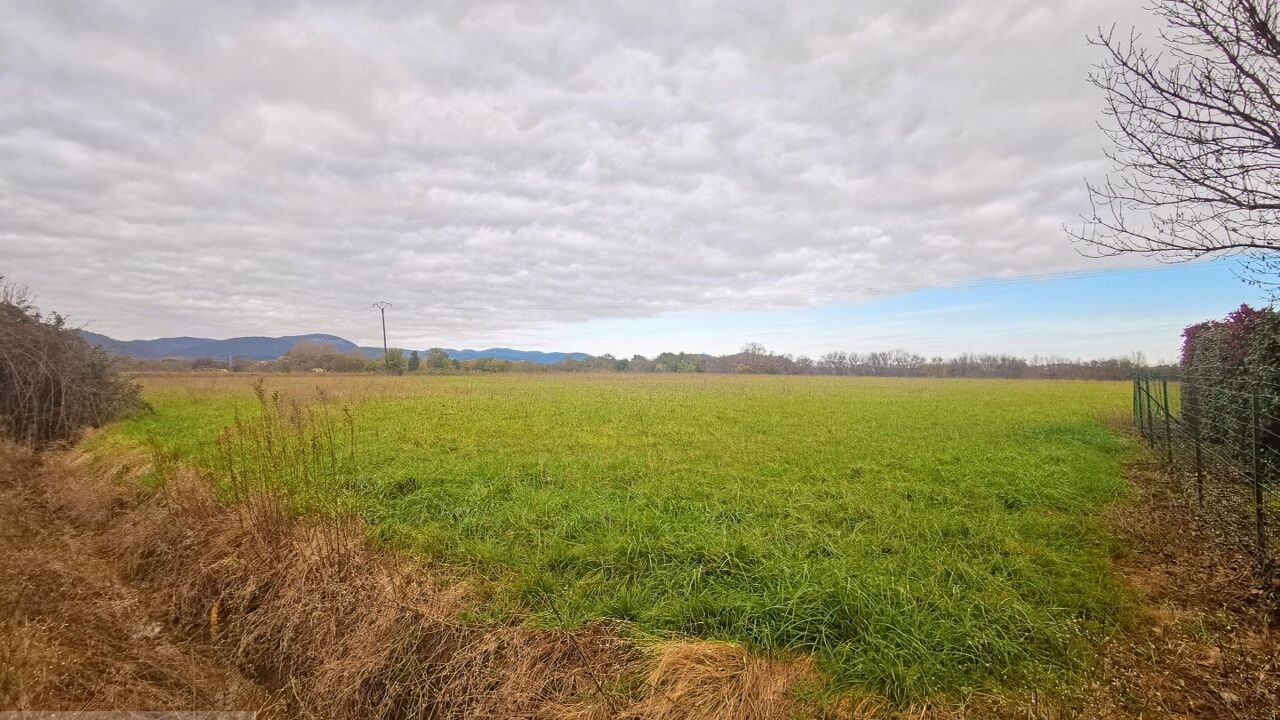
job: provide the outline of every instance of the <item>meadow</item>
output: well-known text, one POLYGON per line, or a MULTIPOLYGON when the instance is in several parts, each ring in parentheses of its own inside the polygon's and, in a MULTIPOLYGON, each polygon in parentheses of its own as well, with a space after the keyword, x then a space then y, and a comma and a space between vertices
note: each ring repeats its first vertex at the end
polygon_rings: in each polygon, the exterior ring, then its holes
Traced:
POLYGON ((310 409, 328 449, 314 455, 325 471, 301 474, 257 466, 244 441, 264 406, 245 377, 144 377, 145 397, 153 410, 115 424, 93 440, 97 450, 139 445, 201 465, 216 477, 254 475, 302 498, 321 495, 357 512, 387 544, 481 578, 490 596, 474 620, 576 626, 599 619, 622 621, 639 637, 679 635, 737 641, 765 654, 811 654, 836 691, 858 689, 906 702, 937 695, 1067 686, 1088 665, 1095 642, 1122 620, 1128 600, 1110 565, 1113 548, 1101 515, 1126 490, 1119 466, 1130 447, 1107 424, 1131 411, 1129 383, 737 376, 523 375, 385 378, 269 375, 263 387, 310 409))

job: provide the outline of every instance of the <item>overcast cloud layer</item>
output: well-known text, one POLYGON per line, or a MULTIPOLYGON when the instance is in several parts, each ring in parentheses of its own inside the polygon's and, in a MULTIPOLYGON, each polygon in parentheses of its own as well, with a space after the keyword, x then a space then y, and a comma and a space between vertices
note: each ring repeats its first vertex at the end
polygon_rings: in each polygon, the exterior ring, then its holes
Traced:
POLYGON ((372 341, 368 302, 390 299, 403 345, 500 341, 505 332, 594 318, 637 317, 667 311, 779 307, 855 300, 933 284, 1097 266, 1078 255, 1059 228, 1084 209, 1083 177, 1101 172, 1100 99, 1083 81, 1093 57, 1083 38, 1094 26, 1140 19, 1134 3, 1103 0, 741 2, 514 3, 9 1, 0 6, 0 271, 34 286, 44 301, 107 333, 131 337, 332 331, 372 341))

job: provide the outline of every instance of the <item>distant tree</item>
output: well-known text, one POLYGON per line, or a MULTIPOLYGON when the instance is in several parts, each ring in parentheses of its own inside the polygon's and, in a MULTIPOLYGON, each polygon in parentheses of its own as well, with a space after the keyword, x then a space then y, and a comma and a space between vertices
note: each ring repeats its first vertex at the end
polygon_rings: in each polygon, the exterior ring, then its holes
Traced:
POLYGON ((620 360, 607 353, 599 356, 590 356, 578 362, 579 369, 595 371, 622 372, 627 371, 630 362, 624 359, 620 360))
POLYGON ((192 370, 213 370, 230 369, 230 364, 226 361, 213 358, 199 358, 192 361, 191 366, 192 370))
POLYGON ((471 369, 479 372, 490 373, 508 372, 514 369, 515 365, 512 361, 504 359, 490 358, 481 358, 467 362, 467 369, 471 369))
POLYGON ((387 351, 383 365, 384 370, 388 373, 399 375, 404 373, 407 365, 407 359, 402 349, 392 348, 387 351))
POLYGON ((425 364, 428 370, 432 370, 439 371, 453 368, 452 362, 446 351, 440 348, 430 348, 426 354, 425 364))
POLYGON ((818 363, 818 367, 826 374, 837 375, 844 375, 849 374, 851 367, 848 354, 842 351, 833 351, 825 354, 821 357, 818 363))
POLYGON ((678 357, 675 353, 665 352, 658 355, 653 362, 653 368, 655 372, 676 372, 678 365, 678 357))
POLYGON ((1089 80, 1106 94, 1104 130, 1111 143, 1112 172, 1102 181, 1088 184, 1092 208, 1082 227, 1068 232, 1102 254, 1140 253, 1177 261, 1214 254, 1235 253, 1247 256, 1250 281, 1267 287, 1274 298, 1280 288, 1280 86, 1280 38, 1277 34, 1280 3, 1273 0, 1155 0, 1152 9, 1164 23, 1158 50, 1144 46, 1135 30, 1119 38, 1113 29, 1091 39, 1105 54, 1089 80))
POLYGON ((735 371, 741 373, 756 373, 765 371, 764 360, 768 354, 768 350, 760 343, 748 342, 742 346, 738 356, 735 360, 735 371))
POLYGON ((413 350, 410 354, 407 363, 407 368, 409 372, 415 372, 419 370, 421 363, 421 359, 417 350, 413 350))
POLYGON ((367 369, 368 363, 365 357, 357 352, 341 352, 335 344, 304 340, 298 342, 283 356, 279 360, 280 367, 286 371, 306 371, 318 369, 334 372, 359 372, 367 369))

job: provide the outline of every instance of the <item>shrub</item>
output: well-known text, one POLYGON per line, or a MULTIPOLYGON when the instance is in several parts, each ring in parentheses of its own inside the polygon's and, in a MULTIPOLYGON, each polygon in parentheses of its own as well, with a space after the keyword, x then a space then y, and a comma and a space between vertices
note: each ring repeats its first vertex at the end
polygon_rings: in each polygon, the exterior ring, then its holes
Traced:
POLYGON ((1265 457, 1276 457, 1280 449, 1280 380, 1280 314, 1271 308, 1259 310, 1243 305, 1224 319, 1193 324, 1184 330, 1181 363, 1183 372, 1182 405, 1184 417, 1199 427, 1203 440, 1229 449, 1243 461, 1251 455, 1254 432, 1254 401, 1256 396, 1259 430, 1265 457))
POLYGON ((42 315, 33 304, 26 289, 0 278, 0 432, 33 446, 72 440, 86 427, 96 427, 140 405, 138 387, 123 377, 116 362, 102 350, 88 343, 56 313, 42 315))
POLYGON ((402 349, 392 348, 386 352, 382 361, 376 361, 373 365, 375 370, 382 370, 390 374, 401 375, 404 373, 407 367, 407 359, 402 349))

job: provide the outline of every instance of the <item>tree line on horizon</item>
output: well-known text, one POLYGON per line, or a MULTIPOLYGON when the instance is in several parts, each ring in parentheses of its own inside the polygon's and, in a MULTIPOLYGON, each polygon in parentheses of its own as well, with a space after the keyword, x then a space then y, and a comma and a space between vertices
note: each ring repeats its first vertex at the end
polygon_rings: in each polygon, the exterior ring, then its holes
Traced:
POLYGON ((560 362, 548 364, 492 358, 462 360, 451 358, 442 348, 431 348, 423 354, 392 348, 385 358, 369 359, 359 352, 344 352, 329 343, 302 340, 278 360, 264 361, 249 359, 129 360, 135 370, 162 371, 216 370, 238 372, 369 372, 453 374, 520 372, 534 373, 592 372, 613 373, 678 373, 970 378, 1124 380, 1136 373, 1174 369, 1149 365, 1140 354, 1125 358, 1082 360, 1048 356, 1027 358, 1006 354, 963 354, 948 358, 938 356, 928 357, 903 350, 866 352, 831 351, 818 358, 775 353, 756 343, 747 344, 737 353, 719 355, 667 351, 651 358, 639 354, 627 359, 606 354, 578 359, 567 357, 560 362))

